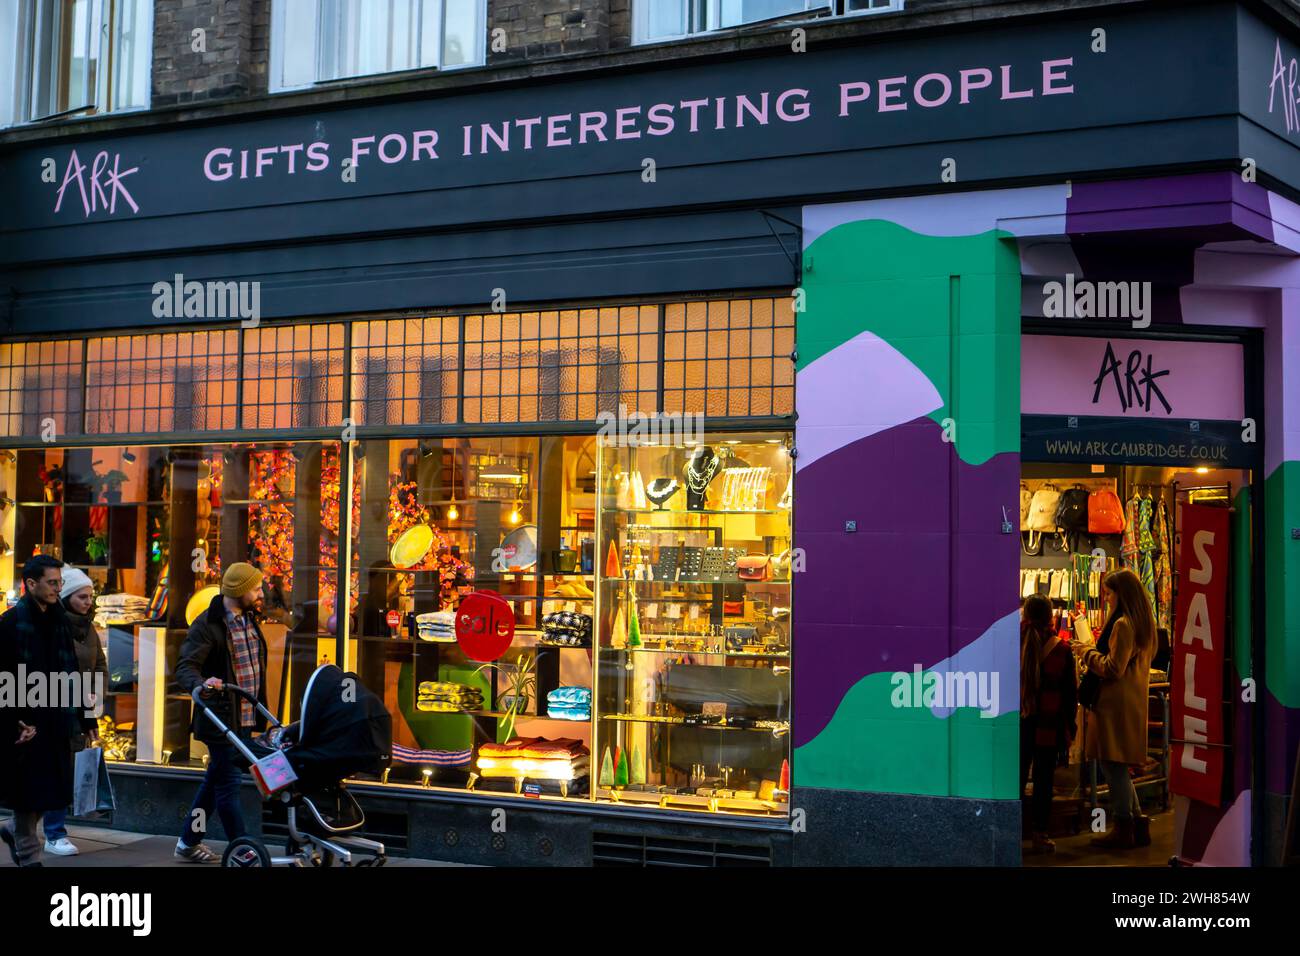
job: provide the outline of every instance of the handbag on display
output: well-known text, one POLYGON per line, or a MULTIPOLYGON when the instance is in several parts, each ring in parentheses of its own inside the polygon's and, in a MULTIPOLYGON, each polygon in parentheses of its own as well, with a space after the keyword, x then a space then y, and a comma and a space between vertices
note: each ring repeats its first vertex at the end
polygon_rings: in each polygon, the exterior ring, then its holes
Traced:
POLYGON ((1022 482, 1020 486, 1020 531, 1025 532, 1030 531, 1029 518, 1033 498, 1033 494, 1025 483, 1022 482))
POLYGON ((1101 490, 1090 495, 1088 510, 1088 531, 1092 534, 1123 534, 1126 524, 1123 506, 1117 494, 1110 490, 1101 490))
POLYGON ((739 616, 743 614, 743 601, 723 600, 723 612, 724 616, 739 616))
POLYGON ((769 579, 771 557, 763 553, 763 555, 744 555, 737 558, 736 562, 737 574, 740 579, 748 581, 764 581, 769 579))

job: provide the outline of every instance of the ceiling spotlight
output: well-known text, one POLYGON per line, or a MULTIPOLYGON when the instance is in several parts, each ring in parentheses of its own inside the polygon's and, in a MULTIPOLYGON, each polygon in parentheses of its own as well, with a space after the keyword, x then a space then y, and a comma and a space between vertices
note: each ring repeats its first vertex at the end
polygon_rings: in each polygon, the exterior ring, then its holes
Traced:
POLYGON ((124 463, 133 464, 137 461, 136 456, 130 451, 123 449, 121 455, 121 459, 124 463))

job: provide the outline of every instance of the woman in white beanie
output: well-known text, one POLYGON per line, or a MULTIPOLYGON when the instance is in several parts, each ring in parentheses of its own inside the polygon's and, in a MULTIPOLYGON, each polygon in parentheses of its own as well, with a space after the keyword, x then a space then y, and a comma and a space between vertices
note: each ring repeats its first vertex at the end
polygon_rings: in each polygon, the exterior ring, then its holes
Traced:
MULTIPOLYGON (((78 663, 78 671, 82 674, 97 674, 94 693, 99 694, 107 685, 107 665, 98 632, 93 623, 94 584, 85 572, 66 564, 62 570, 62 585, 60 597, 69 622, 78 663)), ((68 838, 66 827, 67 809, 45 813, 43 824, 46 839, 45 852, 62 856, 77 855, 78 849, 68 838)), ((85 748, 86 740, 79 733, 73 741, 72 748, 75 753, 85 748)), ((95 704, 103 704, 98 698, 95 704)))

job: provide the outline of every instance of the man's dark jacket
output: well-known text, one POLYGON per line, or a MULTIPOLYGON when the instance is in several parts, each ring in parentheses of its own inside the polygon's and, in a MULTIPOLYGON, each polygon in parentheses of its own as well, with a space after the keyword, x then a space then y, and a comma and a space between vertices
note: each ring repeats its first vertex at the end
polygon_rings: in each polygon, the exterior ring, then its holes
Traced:
MULTIPOLYGON (((210 677, 220 678, 224 683, 238 685, 235 670, 235 653, 226 623, 224 597, 216 595, 208 608, 191 626, 183 643, 175 673, 177 685, 187 694, 210 677)), ((232 693, 222 692, 204 699, 204 703, 228 728, 238 731, 238 697, 232 693)), ((195 736, 206 743, 218 742, 225 739, 208 717, 196 706, 191 727, 195 736)), ((260 686, 254 690, 260 703, 266 704, 266 680, 267 646, 256 620, 250 616, 251 630, 257 639, 261 678, 260 686)), ((265 730, 266 723, 259 710, 255 730, 265 730)))
MULTIPOLYGON (((0 698, 0 804, 17 811, 51 811, 70 806, 73 796, 73 742, 97 724, 93 717, 86 717, 84 699, 63 707, 10 707, 0 698), (35 737, 18 746, 19 721, 37 729, 35 737)), ((79 670, 69 623, 61 606, 57 603, 42 612, 30 596, 25 596, 0 619, 0 675, 11 682, 15 704, 20 702, 17 692, 27 690, 17 686, 20 664, 24 673, 71 674, 79 670)), ((54 682, 47 683, 47 703, 53 703, 54 682)))

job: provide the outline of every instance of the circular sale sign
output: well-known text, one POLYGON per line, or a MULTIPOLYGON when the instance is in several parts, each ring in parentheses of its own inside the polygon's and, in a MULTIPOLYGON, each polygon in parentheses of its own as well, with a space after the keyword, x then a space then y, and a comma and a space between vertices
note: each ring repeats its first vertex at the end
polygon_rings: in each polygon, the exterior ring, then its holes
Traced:
POLYGON ((515 625, 514 613, 510 604, 494 591, 475 591, 465 596, 460 602, 455 619, 455 632, 458 643, 470 659, 485 662, 496 660, 508 649, 513 641, 515 625))

